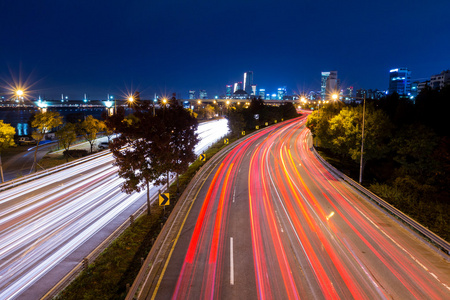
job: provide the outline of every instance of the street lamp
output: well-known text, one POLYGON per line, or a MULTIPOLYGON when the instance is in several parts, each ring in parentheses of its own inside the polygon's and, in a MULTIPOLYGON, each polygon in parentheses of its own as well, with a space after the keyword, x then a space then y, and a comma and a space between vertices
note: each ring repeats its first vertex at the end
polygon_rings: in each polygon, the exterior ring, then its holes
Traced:
POLYGON ((360 185, 362 183, 363 169, 363 158, 364 142, 364 138, 365 120, 365 104, 366 96, 364 93, 363 100, 363 121, 362 132, 361 151, 360 170, 359 181, 360 185))
MULTIPOLYGON (((365 121, 365 104, 366 96, 364 93, 363 98, 357 97, 353 98, 359 100, 363 100, 363 117, 362 132, 361 145, 361 149, 360 168, 359 181, 360 185, 362 183, 363 173, 363 157, 364 145, 364 141, 365 121)), ((337 95, 336 93, 332 95, 332 99, 334 100, 338 100, 338 93, 337 95)))
POLYGON ((17 98, 17 102, 20 103, 20 97, 23 96, 24 93, 23 90, 19 89, 17 91, 16 89, 16 93, 15 91, 17 98))
POLYGON ((134 97, 132 96, 131 95, 128 99, 129 105, 131 109, 131 105, 132 105, 134 101, 134 97))

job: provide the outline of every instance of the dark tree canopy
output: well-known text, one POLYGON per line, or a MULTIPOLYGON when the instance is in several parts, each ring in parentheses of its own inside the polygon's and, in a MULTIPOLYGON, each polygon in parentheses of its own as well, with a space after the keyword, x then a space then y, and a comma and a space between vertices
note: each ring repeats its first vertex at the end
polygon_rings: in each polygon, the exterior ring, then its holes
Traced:
POLYGON ((119 167, 119 176, 125 179, 121 189, 127 193, 147 189, 148 210, 150 208, 148 188, 151 183, 160 184, 168 181, 168 172, 174 172, 178 174, 185 171, 191 162, 196 159, 194 149, 197 142, 197 137, 196 133, 197 125, 196 119, 192 117, 188 111, 175 104, 158 109, 153 113, 153 106, 149 103, 142 100, 135 108, 134 114, 125 117, 123 111, 120 111, 106 120, 107 126, 119 135, 110 143, 110 148, 116 160, 115 165, 119 167))

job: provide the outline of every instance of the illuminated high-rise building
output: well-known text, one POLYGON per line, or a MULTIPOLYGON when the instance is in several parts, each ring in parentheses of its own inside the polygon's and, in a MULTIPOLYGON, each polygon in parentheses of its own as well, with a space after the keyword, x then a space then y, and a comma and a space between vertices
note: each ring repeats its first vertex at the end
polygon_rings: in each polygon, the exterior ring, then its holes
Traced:
POLYGON ((202 99, 207 99, 207 94, 206 90, 200 90, 199 93, 199 98, 202 99))
POLYGON ((249 94, 250 95, 252 91, 253 79, 253 72, 251 71, 249 71, 244 73, 243 90, 249 94))
POLYGON ((265 98, 265 89, 259 89, 259 96, 263 101, 265 98))
POLYGON ((323 100, 325 99, 326 91, 326 83, 328 78, 330 74, 330 72, 321 72, 321 99, 323 100))
POLYGON ((321 72, 322 77, 321 78, 321 99, 324 100, 331 97, 332 94, 337 92, 339 89, 339 82, 338 78, 337 71, 330 71, 328 72, 321 72))
POLYGON ((406 97, 410 96, 411 92, 411 71, 408 70, 408 68, 398 68, 390 70, 389 89, 388 93, 391 94, 396 93, 400 95, 401 96, 406 96, 406 97))
POLYGON ((252 84, 251 87, 251 94, 249 95, 253 96, 256 96, 257 90, 257 86, 256 84, 252 84))
POLYGON ((242 90, 242 82, 238 82, 234 84, 234 86, 233 93, 234 93, 239 90, 242 90))
POLYGON ((231 85, 226 85, 226 98, 231 98, 233 94, 233 86, 231 85))
POLYGON ((286 96, 287 92, 286 91, 286 87, 281 87, 283 88, 278 88, 277 95, 277 99, 279 100, 283 100, 284 96, 286 96))
POLYGON ((347 88, 347 95, 350 99, 352 97, 353 93, 353 86, 351 86, 347 88))
POLYGON ((189 99, 195 99, 195 90, 189 90, 189 99))

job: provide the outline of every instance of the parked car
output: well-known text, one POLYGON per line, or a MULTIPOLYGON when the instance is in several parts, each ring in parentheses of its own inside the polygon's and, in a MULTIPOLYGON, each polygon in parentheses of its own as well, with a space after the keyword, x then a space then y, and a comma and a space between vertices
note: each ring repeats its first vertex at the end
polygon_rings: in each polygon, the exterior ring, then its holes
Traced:
POLYGON ((18 144, 21 145, 34 145, 36 144, 36 140, 32 139, 34 138, 28 137, 20 137, 18 141, 18 144))
POLYGON ((102 142, 98 144, 98 148, 103 150, 104 149, 108 149, 109 147, 109 143, 107 142, 102 142))

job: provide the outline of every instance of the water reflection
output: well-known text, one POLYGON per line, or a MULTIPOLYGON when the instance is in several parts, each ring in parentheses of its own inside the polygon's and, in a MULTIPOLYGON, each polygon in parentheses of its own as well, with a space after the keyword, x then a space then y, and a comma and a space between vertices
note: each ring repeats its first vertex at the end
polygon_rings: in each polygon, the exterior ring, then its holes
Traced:
POLYGON ((27 123, 18 123, 16 126, 16 135, 21 136, 26 136, 31 134, 31 132, 29 130, 29 124, 27 123))

